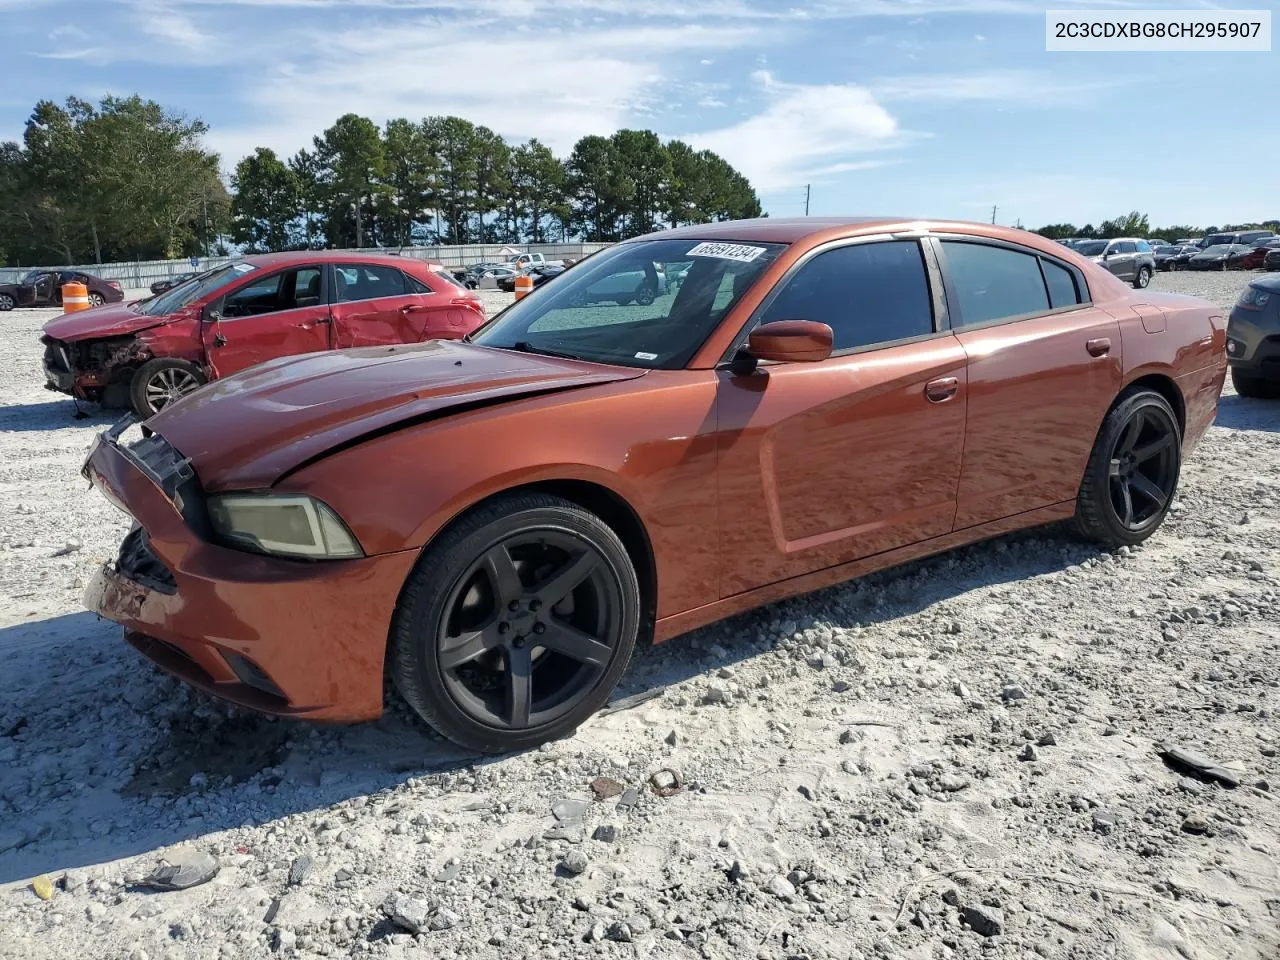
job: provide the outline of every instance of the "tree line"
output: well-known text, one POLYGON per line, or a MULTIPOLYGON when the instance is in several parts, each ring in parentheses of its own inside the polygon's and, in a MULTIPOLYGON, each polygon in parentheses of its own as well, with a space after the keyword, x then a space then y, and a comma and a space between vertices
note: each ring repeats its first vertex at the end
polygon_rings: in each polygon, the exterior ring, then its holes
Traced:
POLYGON ((232 176, 231 239, 256 251, 326 246, 354 247, 507 242, 617 241, 668 226, 762 215, 759 200, 747 179, 717 154, 674 140, 663 143, 653 131, 621 129, 609 137, 585 136, 563 160, 536 138, 514 146, 490 129, 453 116, 430 116, 418 121, 394 118, 380 128, 369 118, 347 113, 313 140, 313 147, 284 160, 264 146, 239 162, 232 176))
POLYGON ((261 146, 235 164, 228 191, 219 174, 220 158, 204 146, 207 125, 135 96, 104 99, 96 106, 80 99, 37 103, 20 142, 0 143, 0 263, 67 263, 169 258, 221 252, 218 237, 250 252, 332 247, 388 247, 499 242, 616 241, 670 226, 763 215, 759 199, 748 180, 717 154, 643 130, 622 129, 610 136, 583 136, 563 159, 537 139, 513 145, 490 129, 455 116, 392 119, 380 127, 369 118, 347 113, 313 139, 311 147, 285 159, 261 146))
POLYGON ((1119 237, 1135 237, 1170 241, 1182 238, 1200 238, 1212 233, 1254 230, 1269 230, 1280 232, 1280 220, 1269 220, 1258 223, 1213 225, 1204 227, 1183 224, 1159 227, 1151 227, 1148 214, 1132 211, 1125 215, 1104 221, 1096 227, 1090 223, 1080 226, 1069 223, 1050 224, 1033 231, 1047 238, 1057 240, 1072 238, 1101 239, 1111 239, 1119 237))
POLYGON ((95 262, 180 256, 200 251, 228 221, 231 199, 220 177, 218 157, 204 148, 205 124, 167 111, 157 103, 136 97, 106 97, 97 106, 73 96, 61 106, 49 101, 39 101, 26 125, 22 142, 0 142, 0 263, 34 264, 95 262))

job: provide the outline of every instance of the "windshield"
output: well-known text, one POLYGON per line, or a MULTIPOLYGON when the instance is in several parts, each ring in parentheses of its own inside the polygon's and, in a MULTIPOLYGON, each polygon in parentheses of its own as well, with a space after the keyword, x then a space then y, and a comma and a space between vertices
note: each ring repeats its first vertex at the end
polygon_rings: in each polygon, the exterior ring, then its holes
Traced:
POLYGON ((1097 256, 1103 253, 1107 245, 1107 241, 1082 241, 1075 244, 1075 250, 1079 253, 1085 256, 1097 256))
POLYGON ((256 268, 251 264, 239 262, 200 274, 169 289, 156 296, 137 305, 139 313, 156 316, 170 314, 242 277, 256 268))
POLYGON ((1203 255, 1219 255, 1227 253, 1231 250, 1232 245, 1228 244, 1219 244, 1217 245, 1213 245, 1203 250, 1203 255))
POLYGON ((1234 239, 1235 235, 1228 233, 1211 234, 1203 240, 1206 248, 1222 245, 1230 244, 1234 239))
POLYGON ((1170 245, 1160 245, 1155 248, 1154 252, 1157 254, 1167 255, 1177 252, 1178 248, 1170 245))
POLYGON ((713 330, 785 246, 777 243, 725 243, 694 240, 661 239, 621 244, 597 253, 501 312, 471 339, 482 345, 558 355, 625 366, 666 369, 682 369, 713 330))

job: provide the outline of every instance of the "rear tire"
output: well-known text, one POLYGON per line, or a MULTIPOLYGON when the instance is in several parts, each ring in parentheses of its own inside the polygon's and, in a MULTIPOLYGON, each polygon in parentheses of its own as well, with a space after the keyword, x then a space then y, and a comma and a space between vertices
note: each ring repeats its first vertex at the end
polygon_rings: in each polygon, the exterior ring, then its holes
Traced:
POLYGON ((202 370, 195 364, 176 358, 156 358, 142 365, 135 373, 130 384, 130 397, 132 408, 139 417, 147 419, 181 397, 192 392, 207 382, 202 370))
POLYGON ((1280 398, 1280 381, 1271 380, 1245 372, 1237 368, 1232 368, 1230 372, 1233 386, 1238 394, 1248 398, 1275 399, 1280 398))
POLYGON ((1137 388, 1123 394, 1105 417, 1086 467, 1078 496, 1074 525, 1080 534, 1109 548, 1134 545, 1147 539, 1160 526, 1175 496, 1180 472, 1182 437, 1177 418, 1165 398, 1151 389, 1137 388))
POLYGON ((500 753, 523 749, 569 734, 605 703, 626 668, 638 636, 641 604, 638 579, 627 551, 615 532, 601 518, 568 500, 540 494, 512 494, 497 499, 461 519, 425 551, 403 588, 390 629, 387 671, 401 695, 426 722, 449 739, 473 751, 500 753))
POLYGON ((91 306, 96 307, 104 305, 106 301, 102 294, 95 292, 90 292, 88 296, 91 306))
POLYGON ((1150 267, 1142 266, 1135 277, 1133 285, 1137 289, 1143 289, 1147 287, 1151 280, 1151 272, 1150 267))

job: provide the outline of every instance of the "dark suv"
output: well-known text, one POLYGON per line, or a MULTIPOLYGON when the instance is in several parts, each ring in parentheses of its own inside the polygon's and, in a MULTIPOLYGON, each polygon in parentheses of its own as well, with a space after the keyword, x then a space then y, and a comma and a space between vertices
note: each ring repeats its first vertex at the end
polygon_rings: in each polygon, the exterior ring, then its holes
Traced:
POLYGON ((1140 238, 1116 238, 1109 240, 1088 240, 1077 243, 1074 248, 1077 253, 1090 259, 1107 269, 1119 278, 1131 282, 1134 287, 1139 289, 1147 287, 1155 271, 1155 261, 1152 249, 1148 241, 1140 238))
POLYGON ((1280 398, 1280 277, 1261 276, 1250 283, 1235 305, 1229 317, 1227 328, 1227 354, 1233 386, 1240 395, 1248 397, 1280 398))

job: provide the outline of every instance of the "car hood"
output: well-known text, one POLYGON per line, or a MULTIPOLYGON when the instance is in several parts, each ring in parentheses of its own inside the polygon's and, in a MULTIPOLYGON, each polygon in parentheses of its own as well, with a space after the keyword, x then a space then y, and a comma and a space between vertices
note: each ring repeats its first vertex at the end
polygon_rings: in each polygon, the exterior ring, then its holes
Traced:
POLYGON ((442 416, 453 410, 548 392, 637 378, 646 371, 497 349, 453 341, 430 341, 421 344, 351 349, 280 358, 210 384, 151 418, 147 424, 190 460, 203 486, 209 490, 265 488, 306 462, 380 432, 442 416))
POLYGON ((171 315, 154 316, 139 312, 136 308, 136 301, 129 303, 119 302, 63 315, 45 324, 42 329, 46 335, 65 342, 121 336, 137 332, 169 322, 175 318, 171 315))

